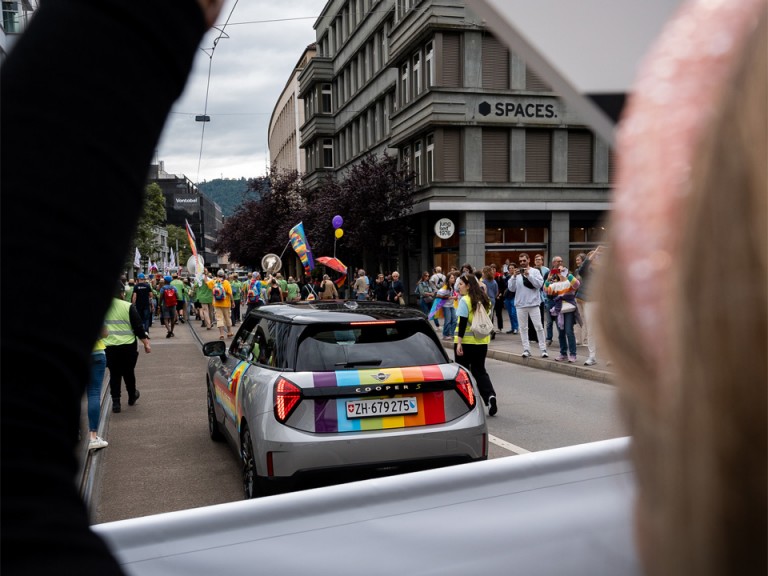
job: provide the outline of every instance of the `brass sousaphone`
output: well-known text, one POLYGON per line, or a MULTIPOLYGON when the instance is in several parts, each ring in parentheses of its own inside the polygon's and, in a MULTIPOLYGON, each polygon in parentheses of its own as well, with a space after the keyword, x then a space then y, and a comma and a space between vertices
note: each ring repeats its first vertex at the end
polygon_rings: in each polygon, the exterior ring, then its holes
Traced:
POLYGON ((273 253, 269 253, 264 255, 261 262, 261 266, 264 273, 266 275, 274 274, 281 270, 282 265, 281 258, 277 255, 273 253))

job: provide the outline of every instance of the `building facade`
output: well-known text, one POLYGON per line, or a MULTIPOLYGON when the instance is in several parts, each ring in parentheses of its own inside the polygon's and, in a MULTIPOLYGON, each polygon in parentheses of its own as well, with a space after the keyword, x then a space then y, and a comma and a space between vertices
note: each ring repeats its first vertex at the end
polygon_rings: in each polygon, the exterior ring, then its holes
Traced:
POLYGON ((301 144, 306 156, 305 183, 311 186, 330 173, 338 176, 369 152, 394 154, 415 173, 416 199, 414 210, 418 233, 402 251, 398 266, 411 278, 433 266, 502 264, 508 259, 516 262, 519 252, 542 253, 548 261, 556 254, 573 264, 576 254, 596 247, 605 236, 604 217, 610 206, 612 163, 611 151, 517 55, 509 51, 460 0, 329 0, 315 23, 318 52, 299 75, 300 95, 304 102, 305 121, 301 126, 301 144))
MULTIPOLYGON (((213 269, 217 269, 226 265, 212 248, 223 225, 223 218, 220 206, 204 195, 190 179, 183 175, 171 174, 164 171, 164 164, 161 160, 158 164, 151 165, 147 184, 157 183, 163 192, 165 203, 167 223, 184 229, 188 221, 195 237, 198 254, 202 256, 207 266, 213 269)), ((184 266, 187 262, 178 262, 179 266, 184 266)), ((173 246, 164 248, 169 251, 173 246)))
POLYGON ((297 171, 303 174, 306 170, 305 157, 300 147, 300 135, 299 128, 304 122, 304 103, 299 97, 299 76, 308 63, 316 55, 316 45, 313 43, 306 48, 289 79, 273 110, 269 125, 269 145, 270 163, 278 172, 287 171, 297 171))

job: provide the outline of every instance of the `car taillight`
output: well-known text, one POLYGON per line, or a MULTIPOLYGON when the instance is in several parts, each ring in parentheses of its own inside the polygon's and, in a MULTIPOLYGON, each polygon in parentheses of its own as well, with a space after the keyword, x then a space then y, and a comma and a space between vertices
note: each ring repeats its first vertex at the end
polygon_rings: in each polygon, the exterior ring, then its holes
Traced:
POLYGON ((298 405, 301 400, 302 391, 300 387, 282 377, 277 380, 274 389, 274 408, 275 416, 279 422, 284 423, 298 405))
POLYGON ((476 397, 469 374, 462 368, 460 368, 456 377, 456 388, 460 395, 470 408, 474 407, 476 403, 476 397))

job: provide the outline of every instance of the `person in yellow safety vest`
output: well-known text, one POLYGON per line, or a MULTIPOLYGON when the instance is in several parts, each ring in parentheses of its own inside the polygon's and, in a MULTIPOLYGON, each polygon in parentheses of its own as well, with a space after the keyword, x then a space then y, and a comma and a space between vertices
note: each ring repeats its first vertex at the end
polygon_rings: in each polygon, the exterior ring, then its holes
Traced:
POLYGON ((454 336, 454 353, 456 362, 469 370, 477 382, 480 394, 489 411, 489 416, 494 416, 498 409, 495 390, 485 367, 485 361, 491 336, 489 334, 484 337, 475 336, 471 330, 474 311, 478 305, 483 305, 490 314, 492 304, 486 293, 480 286, 476 277, 470 273, 464 273, 458 278, 457 285, 461 296, 458 306, 458 321, 454 336))
POLYGON ((109 383, 112 400, 112 411, 118 414, 121 410, 121 396, 122 380, 125 380, 125 384, 128 395, 128 405, 133 406, 139 398, 140 393, 136 386, 135 368, 138 356, 137 340, 141 340, 144 346, 145 353, 151 353, 150 337, 144 329, 141 318, 135 305, 123 300, 125 288, 119 280, 116 292, 104 321, 109 333, 104 340, 108 368, 110 372, 110 379, 109 383))

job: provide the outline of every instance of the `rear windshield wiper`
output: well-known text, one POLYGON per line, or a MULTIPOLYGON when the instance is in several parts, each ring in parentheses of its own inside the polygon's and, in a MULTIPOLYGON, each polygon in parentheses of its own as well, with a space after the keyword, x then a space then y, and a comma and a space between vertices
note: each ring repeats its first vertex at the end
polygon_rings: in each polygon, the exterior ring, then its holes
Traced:
POLYGON ((346 362, 341 362, 335 363, 334 367, 352 368, 358 366, 377 366, 381 365, 382 361, 381 359, 369 359, 365 360, 350 360, 346 362))

